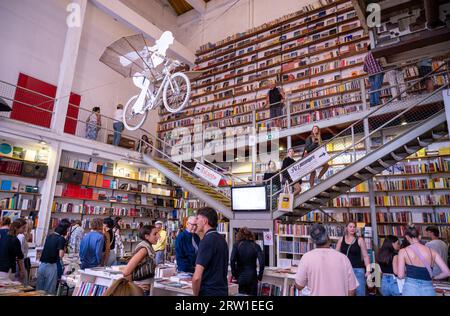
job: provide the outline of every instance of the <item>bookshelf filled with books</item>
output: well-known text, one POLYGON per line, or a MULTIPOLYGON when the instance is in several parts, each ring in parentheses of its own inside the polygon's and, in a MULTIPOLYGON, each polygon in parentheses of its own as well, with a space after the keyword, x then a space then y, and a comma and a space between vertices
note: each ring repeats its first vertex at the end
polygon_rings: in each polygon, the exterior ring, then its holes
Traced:
POLYGON ((29 220, 32 234, 34 236, 34 231, 33 227, 36 227, 41 203, 41 191, 47 177, 48 165, 48 149, 45 145, 29 142, 25 143, 14 140, 5 140, 4 138, 0 144, 0 217, 9 217, 13 220, 20 217, 29 220))

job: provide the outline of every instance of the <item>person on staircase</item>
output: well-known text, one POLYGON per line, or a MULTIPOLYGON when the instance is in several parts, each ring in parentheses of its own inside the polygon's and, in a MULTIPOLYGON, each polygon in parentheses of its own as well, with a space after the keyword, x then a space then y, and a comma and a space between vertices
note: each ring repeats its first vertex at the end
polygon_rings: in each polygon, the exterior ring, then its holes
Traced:
MULTIPOLYGON (((303 154, 303 158, 306 157, 315 150, 322 145, 322 141, 321 132, 320 128, 316 125, 314 125, 310 136, 306 139, 305 144, 305 148, 303 154)), ((311 189, 314 186, 315 182, 316 174, 316 170, 313 170, 315 171, 311 172, 309 180, 311 189)), ((323 165, 322 169, 319 174, 318 179, 318 180, 322 178, 324 174, 328 171, 329 167, 328 163, 327 163, 323 165)))
POLYGON ((286 182, 294 186, 294 195, 296 195, 300 193, 302 189, 301 188, 302 179, 294 183, 293 182, 287 170, 286 169, 296 162, 294 159, 295 152, 293 148, 289 148, 288 151, 288 155, 284 158, 281 169, 283 171, 280 175, 281 182, 282 186, 284 186, 286 182))
POLYGON ((356 222, 349 222, 346 226, 344 236, 339 239, 336 246, 336 250, 346 255, 349 259, 353 268, 354 273, 358 281, 359 285, 356 291, 356 296, 366 296, 366 278, 370 275, 371 271, 370 261, 367 250, 365 240, 361 237, 357 236, 356 229, 356 222))

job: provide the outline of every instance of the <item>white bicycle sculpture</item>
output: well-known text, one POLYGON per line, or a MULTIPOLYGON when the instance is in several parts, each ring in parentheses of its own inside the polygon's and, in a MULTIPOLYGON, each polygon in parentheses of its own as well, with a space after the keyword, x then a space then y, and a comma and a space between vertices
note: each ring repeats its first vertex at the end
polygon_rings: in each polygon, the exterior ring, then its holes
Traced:
POLYGON ((126 77, 132 77, 135 85, 140 89, 140 93, 134 96, 126 103, 123 114, 123 123, 128 130, 137 130, 143 125, 148 115, 148 111, 157 108, 163 102, 165 108, 171 113, 175 113, 179 112, 185 108, 189 101, 191 93, 191 86, 190 81, 186 74, 173 71, 178 67, 182 65, 179 61, 168 59, 165 55, 168 48, 173 42, 174 39, 171 32, 165 32, 152 48, 148 46, 145 39, 142 34, 122 38, 108 47, 99 60, 126 77))

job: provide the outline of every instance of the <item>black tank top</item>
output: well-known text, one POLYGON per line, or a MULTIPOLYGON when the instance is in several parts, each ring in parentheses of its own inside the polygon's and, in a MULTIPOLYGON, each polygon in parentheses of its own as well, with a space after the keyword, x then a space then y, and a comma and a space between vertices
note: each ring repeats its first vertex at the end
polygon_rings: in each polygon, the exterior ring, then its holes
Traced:
POLYGON ((393 267, 393 258, 391 258, 388 263, 389 264, 382 263, 380 262, 378 263, 382 272, 382 273, 393 274, 394 274, 393 267))
POLYGON ((350 245, 348 245, 345 241, 345 237, 342 238, 342 243, 340 251, 344 254, 347 255, 351 263, 353 268, 364 268, 364 266, 363 262, 361 258, 361 249, 358 242, 358 238, 350 245))

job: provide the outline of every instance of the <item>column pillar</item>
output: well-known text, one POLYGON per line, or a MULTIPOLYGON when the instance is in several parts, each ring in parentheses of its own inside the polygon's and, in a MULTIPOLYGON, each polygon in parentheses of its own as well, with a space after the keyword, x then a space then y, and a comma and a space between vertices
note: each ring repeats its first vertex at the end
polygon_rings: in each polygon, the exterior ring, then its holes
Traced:
POLYGON ((54 106, 54 115, 53 113, 51 128, 55 133, 62 134, 64 130, 69 100, 73 82, 77 60, 84 21, 87 4, 87 0, 74 0, 71 2, 79 6, 79 10, 77 9, 70 14, 79 14, 80 25, 74 26, 67 24, 68 29, 66 35, 63 54, 60 66, 58 82, 56 96, 56 100, 54 106))

